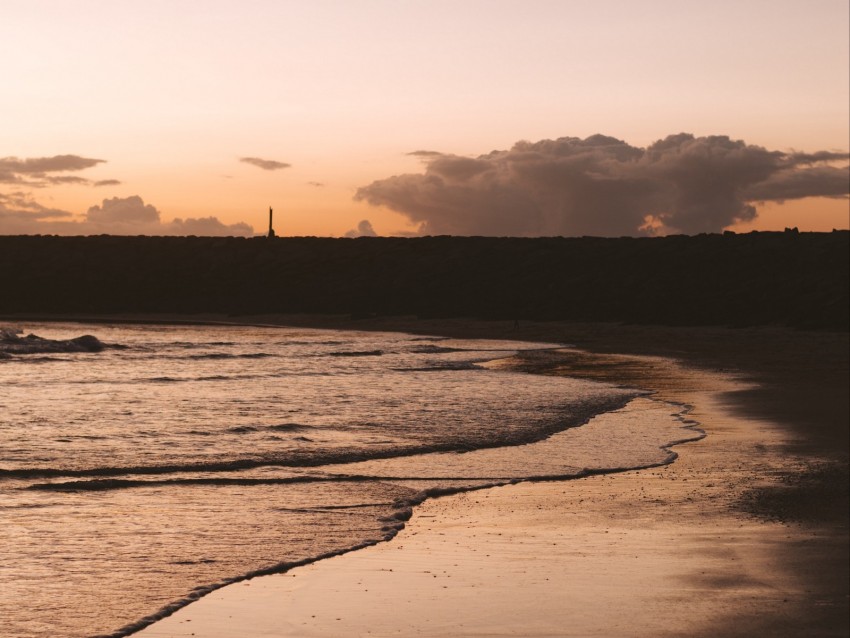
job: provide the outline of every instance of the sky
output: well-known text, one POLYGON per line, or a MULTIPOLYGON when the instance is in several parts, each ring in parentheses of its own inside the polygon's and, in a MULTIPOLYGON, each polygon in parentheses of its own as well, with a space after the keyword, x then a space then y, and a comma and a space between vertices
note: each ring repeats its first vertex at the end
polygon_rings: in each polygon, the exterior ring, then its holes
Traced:
POLYGON ((415 235, 419 234, 628 235, 784 229, 825 230, 850 227, 848 152, 850 148, 850 11, 846 0, 591 0, 395 0, 321 1, 2 0, 0 123, 0 234, 32 233, 213 234, 266 233, 269 206, 274 206, 277 235, 415 235))

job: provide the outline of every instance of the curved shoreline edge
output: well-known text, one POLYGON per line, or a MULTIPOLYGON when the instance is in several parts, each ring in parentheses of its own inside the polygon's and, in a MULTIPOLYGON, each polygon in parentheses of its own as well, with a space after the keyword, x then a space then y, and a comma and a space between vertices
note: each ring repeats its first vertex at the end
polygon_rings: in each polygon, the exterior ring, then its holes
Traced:
MULTIPOLYGON (((583 469, 576 474, 564 475, 545 475, 511 479, 478 486, 444 488, 436 487, 423 490, 408 499, 396 503, 395 514, 380 521, 388 524, 384 529, 387 533, 383 539, 365 542, 343 549, 296 561, 281 563, 208 585, 195 588, 190 594, 161 608, 156 612, 127 625, 112 633, 99 635, 92 638, 123 638, 134 634, 172 615, 213 592, 232 585, 264 576, 284 574, 296 568, 317 563, 322 561, 393 541, 406 526, 405 522, 413 516, 415 508, 429 500, 461 494, 526 483, 565 482, 591 477, 651 469, 666 466, 676 461, 679 456, 672 448, 678 445, 700 441, 707 436, 696 421, 687 422, 685 418, 693 406, 679 405, 683 410, 674 417, 682 423, 682 429, 692 431, 693 435, 658 445, 660 450, 667 452, 667 457, 662 461, 632 467, 583 469)), ((374 477, 370 479, 387 482, 415 480, 409 477, 374 477)), ((572 427, 582 427, 595 417, 590 417, 580 424, 572 427)), ((533 445, 537 441, 522 445, 533 445)), ((434 479, 415 479, 425 481, 434 479)))
MULTIPOLYGON (((577 473, 566 475, 545 475, 494 481, 483 485, 452 487, 434 487, 423 490, 408 499, 395 503, 394 515, 379 520, 387 525, 381 530, 386 532, 384 538, 368 541, 335 551, 295 561, 284 562, 207 585, 197 587, 184 598, 171 602, 152 614, 124 626, 112 633, 99 635, 92 638, 123 638, 137 633, 185 608, 209 594, 227 587, 263 576, 284 574, 294 569, 392 541, 406 527, 406 523, 413 515, 415 508, 429 500, 454 495, 525 483, 564 482, 590 477, 656 468, 673 463, 680 456, 670 448, 681 444, 699 441, 707 436, 705 431, 699 428, 699 423, 687 418, 693 406, 664 401, 667 405, 675 405, 681 410, 672 416, 681 423, 680 429, 691 432, 693 436, 687 436, 660 444, 658 448, 668 454, 664 460, 632 467, 584 468, 577 473)), ((623 404, 618 403, 603 411, 586 417, 540 439, 518 444, 524 446, 542 442, 554 435, 586 425, 596 417, 628 408, 629 404, 638 397, 655 401, 652 391, 644 390, 635 397, 630 398, 623 404)), ((427 481, 436 481, 441 479, 383 476, 351 476, 352 479, 373 480, 385 482, 418 480, 427 481)), ((512 370, 511 362, 516 355, 497 359, 506 364, 503 369, 512 370)), ((534 350, 538 352, 561 349, 560 347, 534 350)))

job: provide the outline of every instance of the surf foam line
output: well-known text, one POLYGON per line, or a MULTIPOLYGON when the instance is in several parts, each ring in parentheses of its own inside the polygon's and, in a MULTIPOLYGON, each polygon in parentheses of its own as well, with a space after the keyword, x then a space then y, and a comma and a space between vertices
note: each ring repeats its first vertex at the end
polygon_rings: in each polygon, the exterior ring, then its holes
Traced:
POLYGON ((543 441, 555 434, 584 425, 596 416, 623 408, 635 398, 646 397, 650 392, 635 390, 613 398, 609 397, 590 402, 586 405, 575 408, 575 412, 568 418, 556 421, 533 432, 507 434, 484 442, 478 442, 474 445, 461 441, 453 441, 437 444, 427 444, 384 450, 366 451, 358 450, 334 451, 306 456, 295 454, 273 458, 236 459, 210 463, 193 463, 141 466, 126 466, 83 468, 41 468, 37 467, 0 469, 0 479, 41 479, 68 477, 118 477, 126 475, 146 475, 215 472, 234 472, 265 467, 308 468, 394 458, 401 458, 439 452, 461 452, 525 445, 543 441))
MULTIPOLYGON (((693 405, 669 401, 663 401, 642 395, 650 400, 679 407, 681 411, 671 416, 680 422, 683 429, 690 434, 662 444, 657 447, 666 453, 666 457, 660 461, 631 467, 585 468, 573 474, 563 475, 534 476, 499 480, 487 484, 471 486, 431 487, 423 490, 406 499, 401 499, 393 502, 394 511, 391 515, 377 519, 382 523, 383 538, 365 541, 348 547, 295 561, 283 562, 238 576, 229 578, 210 584, 196 587, 185 596, 166 605, 156 612, 127 625, 110 634, 102 634, 91 638, 123 638, 131 635, 187 606, 212 592, 227 586, 262 576, 286 573, 292 569, 390 541, 402 531, 413 514, 414 508, 429 499, 523 483, 570 481, 594 476, 615 474, 666 466, 674 462, 679 456, 672 448, 679 445, 698 441, 708 436, 698 422, 689 418, 693 405)), ((339 477, 348 480, 378 480, 389 483, 395 480, 436 480, 432 478, 419 479, 383 477, 353 477, 339 477)), ((464 480, 475 480, 465 476, 464 480)), ((442 478, 437 480, 451 480, 442 478)))
MULTIPOLYGON (((52 483, 34 483, 22 489, 45 491, 99 491, 164 486, 189 486, 202 485, 225 486, 248 486, 348 482, 429 482, 440 481, 463 482, 479 482, 476 486, 444 488, 430 488, 422 491, 424 498, 408 504, 417 505, 430 496, 443 495, 446 488, 449 494, 527 482, 564 481, 598 475, 619 473, 636 470, 649 469, 670 464, 678 458, 678 453, 669 448, 682 444, 700 440, 707 435, 699 426, 698 422, 687 417, 693 408, 689 405, 643 397, 666 405, 679 406, 680 412, 670 416, 682 424, 682 429, 689 431, 693 434, 663 444, 658 447, 667 453, 667 457, 659 462, 634 466, 616 466, 600 468, 583 468, 579 471, 566 474, 544 474, 519 477, 503 476, 452 476, 426 477, 406 475, 382 475, 331 473, 268 478, 208 477, 153 479, 96 479, 85 481, 72 481, 52 483)), ((534 445, 539 440, 522 445, 534 445)), ((464 454, 464 449, 455 453, 464 454)))

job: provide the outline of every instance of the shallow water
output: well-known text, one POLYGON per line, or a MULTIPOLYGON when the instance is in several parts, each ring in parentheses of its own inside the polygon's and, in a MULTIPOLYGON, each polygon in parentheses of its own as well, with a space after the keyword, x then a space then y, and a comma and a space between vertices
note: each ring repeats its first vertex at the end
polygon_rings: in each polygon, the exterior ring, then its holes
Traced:
POLYGON ((533 477, 562 477, 667 462, 671 454, 659 447, 684 436, 678 408, 608 384, 487 369, 485 362, 549 344, 454 340, 395 334, 229 326, 26 324, 26 331, 60 342, 86 334, 95 335, 105 348, 93 352, 35 342, 31 349, 7 347, 0 361, 0 629, 0 636, 85 636, 124 633, 143 619, 228 581, 390 538, 424 490, 475 487, 533 477))

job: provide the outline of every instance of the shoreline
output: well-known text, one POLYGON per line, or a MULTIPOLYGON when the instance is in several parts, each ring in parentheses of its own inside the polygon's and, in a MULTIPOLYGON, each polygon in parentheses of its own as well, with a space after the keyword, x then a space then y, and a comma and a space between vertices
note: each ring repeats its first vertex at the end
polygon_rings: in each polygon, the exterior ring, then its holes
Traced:
POLYGON ((693 405, 694 416, 709 437, 681 446, 679 460, 662 468, 596 476, 565 482, 530 482, 425 501, 394 541, 288 573, 221 590, 137 635, 151 638, 186 636, 264 636, 396 635, 416 632, 422 635, 714 635, 847 635, 846 560, 842 566, 835 553, 847 552, 847 528, 840 511, 826 522, 799 516, 794 507, 805 495, 784 493, 780 505, 760 497, 784 489, 783 477, 811 474, 812 455, 790 457, 787 451, 807 449, 771 420, 736 415, 727 395, 741 392, 752 405, 760 395, 722 383, 716 374, 649 357, 579 354, 538 367, 537 371, 600 378, 655 390, 659 398, 693 405), (568 545, 570 551, 539 561, 537 552, 551 543, 568 545), (528 566, 509 587, 504 584, 504 574, 520 563, 528 566), (598 540, 617 529, 615 546, 598 540), (493 564, 470 558, 488 551, 493 564), (637 560, 647 571, 631 569, 637 560), (611 617, 614 607, 626 610, 611 617), (616 573, 614 580, 599 575, 616 573))
MULTIPOLYGON (((417 334, 571 343, 587 350, 563 354, 560 359, 531 362, 525 371, 606 380, 654 391, 663 397, 699 397, 693 408, 699 413, 710 403, 707 421, 697 417, 709 438, 682 448, 679 460, 659 471, 665 480, 652 480, 652 471, 643 470, 571 480, 566 491, 589 494, 597 505, 613 499, 629 517, 636 518, 641 508, 617 495, 643 493, 652 485, 666 501, 687 481, 694 485, 693 457, 711 457, 712 441, 759 432, 728 464, 739 479, 733 498, 724 497, 722 521, 728 535, 743 528, 751 530, 732 544, 735 552, 749 546, 749 557, 767 550, 792 567, 783 571, 761 567, 762 580, 795 593, 791 600, 796 611, 788 613, 787 603, 772 602, 773 611, 755 606, 724 597, 724 614, 733 624, 720 627, 707 611, 700 622, 704 635, 730 636, 762 631, 777 635, 800 635, 806 618, 810 635, 847 635, 847 560, 847 552, 846 493, 847 445, 846 387, 847 333, 803 333, 779 329, 666 328, 639 326, 524 322, 517 329, 511 322, 435 321, 398 318, 353 320, 336 317, 232 317, 182 318, 185 323, 224 323, 406 332, 417 334), (755 386, 696 392, 693 385, 732 371, 755 386), (646 353, 676 357, 683 365, 672 371, 646 353), (602 498, 595 487, 572 489, 577 485, 620 485, 602 498), (838 477, 837 496, 827 489, 838 477)), ((409 555, 412 562, 430 560, 424 546, 411 549, 413 538, 432 543, 451 531, 472 552, 482 548, 474 533, 460 531, 454 514, 461 503, 482 491, 430 500, 416 507, 409 525, 395 540, 276 576, 249 581, 256 599, 259 583, 269 578, 314 583, 313 599, 275 584, 276 605, 284 594, 306 609, 325 596, 321 587, 336 586, 357 567, 359 582, 370 582, 374 593, 390 561, 409 555)), ((520 512, 517 518, 494 517, 491 509, 479 509, 473 529, 494 531, 500 524, 515 537, 502 558, 517 561, 522 539, 540 529, 563 535, 570 522, 567 516, 541 524, 522 503, 557 500, 565 482, 529 483, 485 490, 481 499, 520 512)), ((193 634, 213 636, 222 625, 221 608, 249 610, 252 617, 271 619, 247 597, 234 607, 217 600, 219 593, 234 594, 240 584, 223 589, 136 634, 142 636, 178 636, 181 627, 189 629, 184 617, 206 614, 207 624, 196 616, 191 624, 193 634)), ((241 633, 237 635, 339 635, 340 625, 309 622, 287 633, 241 633)), ((680 501, 702 526, 712 521, 698 516, 699 505, 711 510, 715 501, 699 494, 680 501)), ((637 597, 647 603, 646 586, 636 582, 609 604, 617 605, 637 597)), ((383 595, 389 596, 396 590, 414 595, 421 584, 411 577, 383 595)), ((423 630, 432 614, 419 609, 409 611, 419 622, 406 629, 423 630)), ((373 596, 358 599, 360 607, 391 611, 373 596)), ((686 603, 727 590, 742 590, 714 584, 686 603)), ((646 541, 636 555, 663 563, 646 541)), ((552 608, 540 610, 553 623, 569 621, 552 608)), ((369 631, 381 636, 392 630, 373 618, 369 631)), ((326 602, 319 614, 334 614, 332 607, 346 604, 326 602)), ((560 583, 564 593, 582 598, 569 583, 560 583)), ((716 539, 701 548, 730 549, 716 539)), ((47 321, 47 317, 14 317, 13 321, 47 321)), ((587 537, 595 537, 599 520, 585 529, 587 537)), ((674 631, 669 625, 652 627, 652 634, 674 631)), ((357 588, 350 583, 345 596, 358 598, 357 588)), ((62 317, 63 321, 92 321, 91 317, 62 317)), ((638 530, 627 525, 620 532, 628 537, 638 530)), ((467 583, 480 594, 485 582, 467 583)), ((465 573, 469 577, 483 566, 470 565, 465 573)), ((432 548, 433 559, 451 555, 432 548)), ((343 632, 366 636, 352 625, 343 632)), ((656 582, 657 598, 668 590, 656 582)), ((603 598, 611 583, 595 592, 603 598)), ((444 629, 427 635, 455 635, 444 629)), ((665 515, 678 515, 674 507, 667 507, 665 515)), ((583 536, 576 536, 571 543, 581 546, 583 536)), ((702 635, 695 630, 672 635, 702 635)), ((678 543, 688 537, 678 529, 678 543)), ((716 457, 707 465, 722 467, 716 457)), ((628 564, 624 556, 613 564, 628 564)), ((158 317, 160 323, 178 319, 158 317)), ((100 317, 107 323, 119 317, 100 317)), ((297 610, 289 609, 289 622, 297 610)), ((129 322, 142 317, 122 317, 129 322)))

